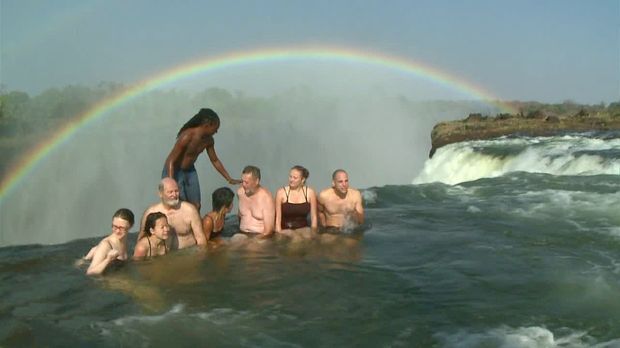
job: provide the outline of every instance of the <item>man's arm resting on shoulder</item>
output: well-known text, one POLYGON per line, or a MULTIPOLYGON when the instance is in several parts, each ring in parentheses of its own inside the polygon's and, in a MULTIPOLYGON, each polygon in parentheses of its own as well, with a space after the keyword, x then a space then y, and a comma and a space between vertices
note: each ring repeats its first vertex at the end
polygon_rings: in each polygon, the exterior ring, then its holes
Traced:
POLYGON ((232 179, 232 178, 227 171, 222 163, 219 159, 215 151, 214 146, 209 146, 206 150, 208 156, 214 168, 226 179, 229 184, 237 184, 241 183, 241 180, 236 179, 232 179))

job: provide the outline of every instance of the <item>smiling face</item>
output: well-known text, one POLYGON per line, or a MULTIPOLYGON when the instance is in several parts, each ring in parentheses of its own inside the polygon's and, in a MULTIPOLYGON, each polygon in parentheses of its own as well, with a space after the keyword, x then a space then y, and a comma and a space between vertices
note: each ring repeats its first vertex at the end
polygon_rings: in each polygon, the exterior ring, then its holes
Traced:
POLYGON ((259 184, 259 179, 254 177, 251 173, 244 173, 246 174, 242 174, 241 180, 242 180, 241 186, 242 186, 245 192, 245 194, 249 196, 255 193, 258 188, 259 184))
POLYGON ((300 171, 296 169, 292 169, 289 173, 288 184, 289 182, 289 187, 292 189, 296 189, 303 185, 304 183, 304 179, 301 172, 300 171))
POLYGON ((162 202, 165 206, 172 207, 176 207, 179 203, 179 191, 177 183, 171 179, 167 178, 162 180, 163 186, 159 193, 162 202))
POLYGON ((166 217, 162 217, 158 219, 157 219, 154 227, 150 229, 151 234, 156 236, 158 239, 162 240, 166 240, 168 237, 168 235, 170 228, 166 217))
POLYGON ((112 232, 118 239, 122 239, 123 238, 127 235, 128 231, 131 227, 131 224, 127 221, 122 218, 118 217, 114 217, 112 221, 112 232))

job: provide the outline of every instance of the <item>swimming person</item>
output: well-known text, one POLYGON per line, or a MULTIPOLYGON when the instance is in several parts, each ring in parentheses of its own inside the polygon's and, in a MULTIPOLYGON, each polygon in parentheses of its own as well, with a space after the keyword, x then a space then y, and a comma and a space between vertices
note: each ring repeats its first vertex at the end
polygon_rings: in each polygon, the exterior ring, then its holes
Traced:
POLYGON ((327 231, 338 231, 347 230, 364 223, 364 210, 360 191, 349 187, 349 181, 347 172, 342 169, 338 169, 332 173, 332 187, 325 189, 319 194, 318 201, 318 215, 321 226, 327 231))
POLYGON ((179 200, 179 189, 177 184, 174 179, 168 178, 163 178, 158 186, 159 192, 160 202, 153 205, 146 209, 141 220, 140 231, 138 237, 138 241, 145 235, 144 230, 147 216, 151 213, 156 212, 162 212, 167 216, 170 229, 170 235, 167 242, 170 250, 187 248, 195 245, 206 246, 206 240, 202 228, 201 218, 196 208, 193 204, 179 200))
POLYGON ((239 206, 238 213, 241 233, 250 236, 257 236, 261 238, 268 238, 274 233, 275 213, 275 205, 271 193, 264 187, 260 185, 261 174, 259 168, 254 166, 246 166, 242 172, 242 180, 241 187, 236 191, 239 198, 239 206))
POLYGON ((134 260, 145 260, 157 256, 166 255, 168 251, 166 244, 170 227, 169 227, 167 218, 165 214, 160 212, 154 212, 149 214, 146 218, 143 231, 144 233, 143 237, 138 241, 135 247, 133 257, 134 260))
POLYGON ((232 179, 220 161, 215 151, 213 135, 217 132, 220 126, 219 116, 212 110, 207 108, 202 108, 198 113, 182 126, 177 135, 176 143, 166 159, 162 174, 162 178, 168 177, 176 180, 179 187, 180 199, 191 203, 195 205, 199 212, 201 207, 201 196, 199 182, 194 164, 200 154, 206 150, 208 156, 214 168, 231 184, 239 184, 240 180, 232 179))
POLYGON ((222 187, 215 190, 212 194, 212 211, 205 215, 202 220, 203 231, 207 241, 216 239, 221 236, 224 226, 226 216, 233 208, 234 193, 229 187, 222 187))
POLYGON ((309 171, 302 166, 296 165, 289 170, 288 185, 281 188, 276 192, 275 201, 276 212, 275 223, 275 232, 290 236, 293 232, 306 238, 310 237, 312 231, 316 231, 317 227, 317 200, 315 191, 306 185, 306 181, 309 176, 309 171), (310 217, 310 224, 308 224, 308 217, 310 217))
POLYGON ((128 230, 134 225, 134 215, 130 209, 122 208, 115 212, 112 219, 112 230, 110 235, 102 239, 97 246, 93 247, 83 259, 86 260, 92 260, 86 272, 87 275, 97 275, 101 274, 112 264, 118 264, 127 260, 127 236, 128 230))

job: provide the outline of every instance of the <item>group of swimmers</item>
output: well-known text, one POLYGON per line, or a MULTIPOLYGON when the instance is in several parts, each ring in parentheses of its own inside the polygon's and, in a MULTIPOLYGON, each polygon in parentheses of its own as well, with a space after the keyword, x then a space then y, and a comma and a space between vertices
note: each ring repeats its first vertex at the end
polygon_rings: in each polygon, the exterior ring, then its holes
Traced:
MULTIPOLYGON (((252 238, 265 239, 275 235, 298 239, 310 239, 325 233, 331 234, 360 225, 364 222, 364 210, 360 191, 349 187, 348 173, 340 168, 332 173, 332 185, 318 194, 305 183, 310 174, 307 169, 298 165, 290 168, 288 184, 278 189, 274 197, 269 190, 260 184, 261 176, 259 167, 249 165, 243 169, 240 180, 232 179, 215 153, 213 136, 220 127, 219 117, 212 109, 202 109, 183 126, 177 136, 177 140, 166 160, 158 189, 160 201, 147 208, 142 217, 133 256, 133 260, 142 260, 166 254, 171 250, 187 248, 196 245, 205 247, 209 243, 218 245, 223 243, 221 237, 226 215, 233 210, 234 191, 227 187, 220 187, 212 193, 212 210, 201 218, 199 211, 201 206, 200 188, 194 164, 199 154, 205 150, 215 169, 231 184, 241 184, 237 191, 238 201, 239 232, 231 237, 231 243, 244 243, 252 238)), ((128 209, 122 208, 113 215, 111 234, 90 250, 84 258, 91 261, 86 274, 93 275, 103 273, 108 266, 128 260, 127 235, 134 223, 134 214, 128 209)))

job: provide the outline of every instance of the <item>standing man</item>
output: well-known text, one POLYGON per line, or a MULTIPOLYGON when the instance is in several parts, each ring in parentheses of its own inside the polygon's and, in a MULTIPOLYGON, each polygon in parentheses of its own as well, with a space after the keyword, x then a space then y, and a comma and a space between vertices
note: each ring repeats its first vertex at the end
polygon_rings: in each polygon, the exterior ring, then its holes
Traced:
POLYGON ((265 238, 269 237, 274 233, 275 227, 275 204, 271 193, 265 188, 260 185, 261 174, 260 169, 254 166, 246 166, 242 172, 241 187, 236 191, 239 199, 239 211, 240 231, 245 234, 265 238))
POLYGON ((170 245, 170 249, 181 249, 197 245, 205 246, 207 242, 202 227, 202 222, 198 211, 194 205, 179 199, 179 189, 177 183, 172 178, 163 178, 159 185, 159 194, 161 202, 155 204, 146 209, 141 220, 140 231, 138 237, 138 242, 144 235, 144 229, 146 217, 153 212, 161 212, 166 214, 171 233, 168 239, 170 245))
POLYGON ((349 181, 347 172, 342 169, 337 169, 332 176, 332 187, 324 190, 319 194, 318 201, 319 220, 322 227, 328 229, 335 229, 341 231, 344 229, 349 229, 364 223, 364 211, 360 191, 349 187, 349 181))
POLYGON ((200 154, 206 150, 208 156, 214 168, 231 184, 239 184, 240 180, 232 179, 218 158, 214 148, 214 142, 213 135, 218 131, 220 124, 219 116, 212 110, 207 108, 203 108, 182 127, 178 133, 176 143, 166 159, 162 174, 162 178, 171 178, 176 180, 179 187, 180 199, 194 204, 199 212, 201 207, 201 196, 198 178, 194 164, 200 154))

